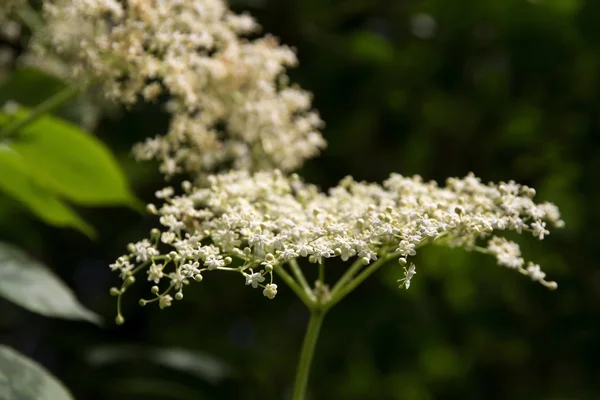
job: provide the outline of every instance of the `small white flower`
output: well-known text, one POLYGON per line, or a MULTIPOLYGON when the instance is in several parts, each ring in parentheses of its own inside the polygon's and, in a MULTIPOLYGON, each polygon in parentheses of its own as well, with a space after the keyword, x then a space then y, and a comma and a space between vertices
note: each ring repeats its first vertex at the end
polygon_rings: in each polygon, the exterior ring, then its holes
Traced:
POLYGON ((294 250, 291 248, 286 248, 285 250, 281 251, 277 251, 276 253, 279 257, 285 261, 289 261, 290 259, 298 257, 298 253, 294 250))
POLYGON ((488 249, 490 253, 496 256, 498 264, 511 268, 519 268, 523 266, 524 262, 523 258, 521 256, 520 248, 518 244, 501 237, 493 237, 488 243, 488 249))
POLYGON ((162 309, 171 306, 173 298, 173 297, 167 294, 168 295, 164 295, 160 296, 159 301, 159 307, 162 309))
POLYGON ((396 252, 400 253, 404 257, 416 255, 415 244, 411 243, 410 242, 406 240, 402 240, 399 244, 398 249, 397 247, 396 252))
POLYGON ((140 262, 144 262, 150 260, 154 256, 158 255, 158 252, 146 238, 140 242, 136 243, 134 246, 134 254, 136 257, 136 261, 140 262))
POLYGON ((162 264, 158 264, 158 265, 153 263, 149 268, 147 271, 148 277, 148 281, 152 281, 155 283, 159 283, 160 280, 164 275, 162 270, 163 266, 162 264))
POLYGON ((212 270, 225 266, 225 263, 221 255, 211 255, 209 256, 208 256, 204 263, 204 265, 209 269, 207 270, 212 270))
POLYGON ((171 187, 166 187, 156 192, 155 191, 155 196, 160 199, 164 199, 173 196, 174 192, 174 189, 171 187))
POLYGON ((169 278, 171 281, 171 286, 172 284, 176 291, 177 290, 181 289, 181 288, 184 284, 188 284, 189 282, 184 275, 179 272, 179 269, 175 272, 169 273, 169 278))
POLYGON ((546 275, 544 272, 542 272, 539 265, 531 263, 530 262, 527 268, 527 271, 533 281, 543 281, 546 275))
POLYGON ((201 272, 199 268, 199 263, 200 262, 196 261, 192 263, 186 263, 182 265, 181 266, 181 274, 185 277, 189 278, 193 278, 196 275, 201 273, 201 272))
POLYGON ((532 232, 533 236, 539 238, 537 239, 543 240, 545 236, 549 234, 550 233, 546 228, 546 223, 544 222, 537 221, 531 224, 532 232))
POLYGON ((245 285, 250 285, 254 288, 258 287, 259 283, 262 283, 265 279, 265 277, 261 275, 261 273, 256 272, 258 273, 253 273, 249 274, 245 273, 243 274, 246 279, 246 281, 245 285))
POLYGON ((175 233, 171 232, 163 232, 161 236, 161 241, 166 244, 169 244, 173 242, 176 238, 176 237, 175 233))

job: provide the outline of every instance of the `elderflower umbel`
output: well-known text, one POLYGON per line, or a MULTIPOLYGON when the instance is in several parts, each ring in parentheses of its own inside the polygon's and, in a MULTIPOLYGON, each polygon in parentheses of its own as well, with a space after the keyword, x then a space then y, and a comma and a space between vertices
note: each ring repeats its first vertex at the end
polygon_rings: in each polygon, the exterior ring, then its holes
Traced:
POLYGON ((307 159, 315 156, 326 144, 319 131, 322 123, 316 112, 311 110, 311 95, 298 87, 287 83, 286 68, 296 66, 297 60, 292 49, 279 45, 276 39, 268 35, 254 40, 246 39, 247 35, 256 32, 259 27, 251 16, 230 12, 223 0, 131 0, 124 2, 113 0, 50 0, 43 3, 45 27, 34 34, 30 48, 33 57, 49 61, 57 54, 69 63, 68 71, 70 80, 98 82, 110 98, 120 103, 133 104, 139 100, 154 101, 160 97, 167 99, 167 109, 173 117, 166 135, 153 137, 133 148, 137 159, 157 159, 161 161, 160 171, 168 177, 181 172, 200 173, 230 164, 234 169, 296 169, 307 159))
MULTIPOLYGON (((367 265, 380 258, 396 258, 403 265, 423 246, 430 243, 478 251, 495 256, 499 265, 515 269, 550 288, 556 288, 555 282, 548 282, 537 264, 529 264, 526 268, 518 245, 496 234, 503 231, 526 231, 541 240, 537 227, 548 223, 555 226, 563 226, 558 209, 550 203, 535 204, 530 188, 513 183, 485 184, 471 174, 462 179, 450 178, 442 188, 435 182, 424 182, 419 176, 409 177, 393 174, 382 184, 359 182, 347 177, 327 193, 320 192, 315 186, 304 183, 297 175, 287 176, 277 171, 253 173, 236 171, 208 177, 208 186, 190 187, 185 194, 164 196, 164 203, 157 211, 165 232, 175 232, 176 239, 167 245, 173 249, 168 257, 159 255, 158 240, 151 244, 147 239, 129 246, 131 253, 122 257, 113 267, 127 277, 133 273, 126 263, 136 261, 157 284, 168 277, 165 292, 157 294, 163 307, 171 303, 163 298, 171 289, 182 290, 182 277, 197 276, 207 271, 220 270, 241 273, 247 286, 264 288, 263 295, 272 299, 277 292, 272 273, 294 259, 304 259, 313 263, 322 263, 331 258, 355 259, 358 264, 367 265), (169 275, 161 273, 168 268, 172 271, 169 275)), ((400 285, 408 289, 416 272, 414 263, 404 270, 400 285)))

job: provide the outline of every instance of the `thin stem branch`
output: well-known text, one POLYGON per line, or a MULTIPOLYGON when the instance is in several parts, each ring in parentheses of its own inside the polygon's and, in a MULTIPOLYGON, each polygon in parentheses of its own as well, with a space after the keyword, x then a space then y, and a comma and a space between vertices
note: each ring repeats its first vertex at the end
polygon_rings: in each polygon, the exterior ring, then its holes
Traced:
POLYGON ((291 259, 289 263, 290 265, 291 270, 294 276, 298 282, 309 296, 313 296, 313 293, 305 277, 300 268, 296 259, 291 259))
POLYGON ((347 284, 334 293, 332 292, 330 301, 325 304, 326 309, 330 309, 358 286, 366 279, 380 268, 384 264, 395 257, 399 256, 399 253, 383 254, 377 261, 371 264, 364 270, 355 278, 347 284))
POLYGON ((45 100, 33 109, 24 117, 16 120, 6 125, 0 132, 0 139, 10 138, 15 135, 26 126, 42 116, 43 115, 55 109, 74 97, 80 92, 80 88, 76 86, 69 86, 45 100))
POLYGON ((293 277, 288 274, 283 267, 283 265, 280 265, 273 268, 274 272, 288 285, 303 302, 306 306, 310 309, 314 308, 315 303, 315 299, 309 296, 296 282, 293 277))
POLYGON ((349 281, 353 278, 356 273, 363 267, 362 259, 359 257, 336 283, 332 289, 331 294, 333 296, 349 281))
POLYGON ((304 339, 297 368, 296 377, 293 390, 292 400, 305 400, 308 380, 309 378, 312 361, 325 312, 319 309, 311 310, 310 318, 304 339))
POLYGON ((319 278, 318 278, 322 285, 323 284, 324 286, 325 282, 325 271, 324 262, 322 259, 319 263, 319 278))

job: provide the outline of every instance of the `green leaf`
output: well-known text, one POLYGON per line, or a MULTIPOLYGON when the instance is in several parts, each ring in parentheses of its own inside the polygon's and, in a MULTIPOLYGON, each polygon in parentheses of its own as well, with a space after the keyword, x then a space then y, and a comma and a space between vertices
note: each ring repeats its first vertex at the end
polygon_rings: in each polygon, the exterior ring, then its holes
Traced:
POLYGON ((39 218, 45 222, 52 225, 62 227, 71 227, 79 230, 91 237, 95 236, 93 228, 84 221, 59 198, 52 192, 37 183, 30 175, 29 166, 22 156, 7 146, 0 144, 0 189, 17 200, 26 207, 39 218))
POLYGON ((60 381, 50 374, 47 370, 37 363, 5 345, 0 345, 0 399, 7 400, 74 400, 69 392, 60 381))
MULTIPOLYGON (((139 209, 140 203, 131 192, 127 180, 109 149, 97 138, 74 125, 58 118, 47 115, 38 118, 24 127, 14 138, 4 141, 6 145, 23 157, 29 168, 29 173, 43 186, 68 200, 77 204, 90 206, 107 205, 126 205, 139 209)), ((15 115, 0 114, 0 125, 5 124, 14 119, 15 115)), ((22 109, 16 114, 16 118, 23 118, 29 111, 22 109)))
POLYGON ((0 84, 0 104, 4 104, 8 101, 12 101, 29 107, 33 107, 65 88, 65 84, 60 80, 41 71, 31 68, 25 67, 17 70, 10 74, 7 79, 0 84))
POLYGON ((87 321, 98 324, 102 321, 100 317, 79 303, 70 289, 61 281, 45 266, 35 260, 19 249, 11 245, 0 242, 0 295, 18 305, 31 311, 45 316, 87 321))
POLYGON ((87 357, 89 362, 94 365, 104 365, 137 360, 141 360, 148 361, 175 370, 183 371, 213 384, 217 384, 227 377, 232 375, 232 368, 222 361, 210 355, 203 352, 188 349, 176 348, 159 348, 145 347, 133 345, 109 345, 95 348, 88 353, 87 357))
POLYGON ((364 61, 375 64, 385 64, 391 62, 394 57, 394 48, 386 38, 371 32, 365 31, 359 31, 349 38, 349 44, 350 52, 362 61, 364 61))

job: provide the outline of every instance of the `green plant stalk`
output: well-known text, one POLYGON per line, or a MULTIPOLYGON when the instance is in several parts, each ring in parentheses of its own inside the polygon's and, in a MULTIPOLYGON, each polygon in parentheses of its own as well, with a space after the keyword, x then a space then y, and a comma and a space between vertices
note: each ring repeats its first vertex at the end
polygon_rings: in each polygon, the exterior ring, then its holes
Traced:
POLYGON ((301 270, 296 259, 291 259, 289 263, 290 265, 291 270, 294 276, 298 282, 302 287, 309 297, 313 298, 314 300, 314 295, 306 279, 301 270))
POLYGON ((76 86, 67 86, 66 88, 45 100, 34 108, 23 118, 18 119, 6 125, 0 132, 0 139, 6 139, 15 136, 19 131, 45 114, 59 107, 80 93, 80 88, 76 86))
MULTIPOLYGON (((353 279, 352 279, 362 266, 361 260, 357 260, 337 283, 329 298, 321 299, 316 299, 312 293, 302 290, 307 282, 299 278, 297 274, 301 273, 297 264, 290 263, 293 272, 300 284, 280 266, 273 269, 305 304, 310 311, 310 317, 301 350, 296 372, 295 382, 293 387, 292 400, 305 400, 310 371, 320 331, 326 312, 351 292, 389 260, 399 256, 399 253, 389 253, 382 256, 375 262, 370 265, 353 279)), ((320 264, 319 283, 324 284, 324 272, 320 264)))
POLYGON ((377 261, 371 264, 356 277, 336 291, 332 292, 330 300, 324 305, 325 309, 329 309, 340 301, 357 287, 365 280, 379 269, 385 263, 394 258, 399 256, 399 253, 383 254, 377 261))
POLYGON ((333 296, 346 285, 347 282, 350 281, 363 266, 361 258, 358 258, 336 283, 331 291, 331 295, 333 296))
POLYGON ((319 280, 323 285, 325 282, 325 271, 324 262, 322 259, 319 263, 319 280))
POLYGON ((309 376, 317 342, 325 313, 324 309, 314 308, 311 311, 310 318, 304 339, 297 368, 295 381, 292 396, 292 400, 305 400, 309 376))
POLYGON ((286 272, 282 265, 277 265, 273 270, 294 292, 310 310, 315 306, 315 301, 314 296, 309 296, 309 293, 306 293, 296 282, 293 277, 286 272))

